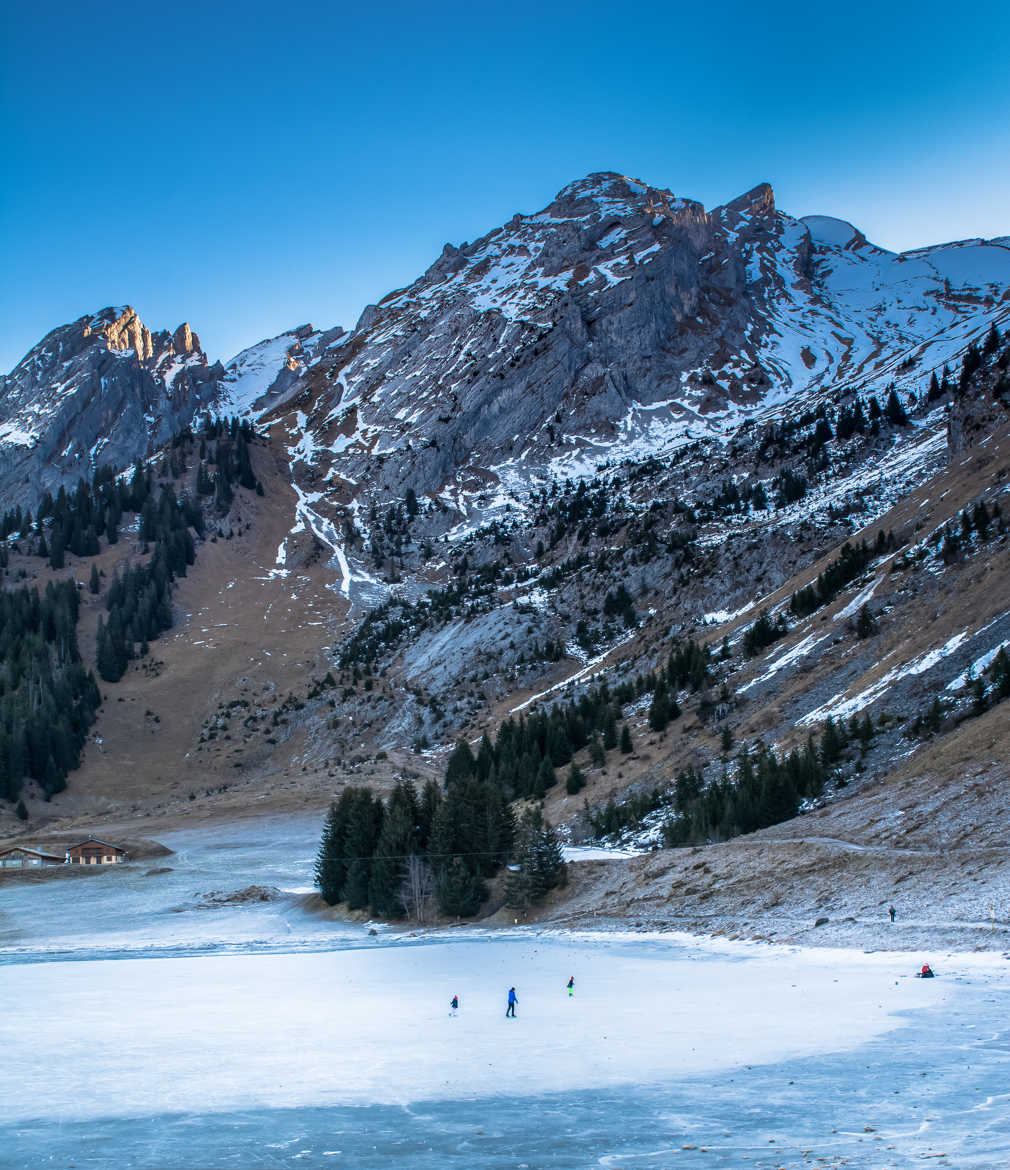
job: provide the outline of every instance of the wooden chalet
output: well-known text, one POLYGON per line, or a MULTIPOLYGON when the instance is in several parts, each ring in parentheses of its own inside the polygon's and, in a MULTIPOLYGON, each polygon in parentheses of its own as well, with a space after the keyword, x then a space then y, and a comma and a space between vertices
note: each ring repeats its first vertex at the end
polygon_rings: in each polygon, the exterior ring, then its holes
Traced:
POLYGON ((66 862, 64 857, 47 853, 24 846, 12 846, 0 850, 0 869, 15 869, 32 868, 55 865, 62 865, 66 862))
POLYGON ((126 851, 116 845, 96 839, 91 838, 70 847, 66 851, 66 863, 70 865, 102 865, 122 863, 128 857, 126 851))

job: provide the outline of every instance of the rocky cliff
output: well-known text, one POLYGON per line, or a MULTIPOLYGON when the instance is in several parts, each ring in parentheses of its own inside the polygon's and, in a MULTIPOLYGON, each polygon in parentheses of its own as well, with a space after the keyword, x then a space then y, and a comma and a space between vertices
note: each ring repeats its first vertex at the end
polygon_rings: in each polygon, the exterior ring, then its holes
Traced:
POLYGON ((106 309, 53 330, 35 346, 9 375, 0 379, 0 496, 7 506, 31 507, 45 491, 90 475, 100 463, 122 467, 152 452, 192 419, 197 408, 214 400, 224 371, 220 363, 210 364, 188 323, 173 331, 151 332, 131 307, 106 309))
POLYGON ((517 216, 476 242, 450 246, 417 281, 367 308, 352 333, 313 334, 292 363, 288 342, 253 347, 261 366, 248 381, 237 366, 229 375, 231 401, 251 402, 268 366, 282 387, 272 414, 260 398, 256 415, 280 423, 300 500, 298 519, 332 548, 349 595, 359 581, 373 600, 368 560, 390 567, 376 552, 374 515, 411 492, 438 510, 425 524, 429 540, 536 512, 529 499, 550 484, 592 479, 628 460, 664 459, 678 463, 663 489, 697 501, 718 492, 723 480, 760 477, 766 494, 785 470, 811 484, 820 479, 823 506, 887 480, 880 507, 917 482, 943 457, 946 401, 923 401, 930 374, 958 366, 968 345, 1010 314, 1010 247, 1007 240, 965 241, 897 255, 880 249, 844 220, 815 216, 800 220, 779 210, 767 183, 715 210, 617 174, 604 173, 572 183, 539 213, 517 216), (853 447, 823 449, 821 462, 837 450, 837 466, 806 467, 817 416, 882 405, 892 390, 918 411, 912 428, 853 447), (776 462, 758 476, 755 458, 771 433, 776 462))
MULTIPOLYGON (((142 774, 129 799, 164 801, 180 815, 220 794, 244 809, 258 788, 329 795, 338 779, 441 772, 443 750, 530 711, 600 685, 617 688, 635 747, 602 765, 580 748, 590 806, 668 787, 686 768, 719 786, 734 744, 762 743, 783 754, 843 723, 856 745, 827 790, 832 800, 903 767, 933 767, 937 792, 956 787, 962 762, 992 751, 992 777, 1003 777, 994 745, 1010 711, 989 671, 1010 638, 1006 593, 1010 283, 1010 240, 969 241, 892 255, 843 220, 784 214, 766 184, 715 210, 616 174, 597 174, 569 185, 541 212, 516 217, 476 242, 449 246, 422 276, 366 310, 351 333, 302 326, 246 349, 224 369, 209 366, 191 330, 150 334, 130 310, 108 311, 53 332, 4 383, 5 506, 98 462, 126 463, 203 410, 254 419, 253 477, 232 493, 208 492, 230 447, 206 441, 154 466, 178 496, 204 494, 207 538, 177 595, 178 635, 114 684, 125 700, 102 709, 101 754, 89 750, 80 789, 125 801, 124 775, 142 774), (651 713, 657 677, 693 639, 708 646, 708 670, 686 684, 677 671, 671 729, 651 713)), ((48 574, 31 536, 11 551, 11 574, 48 574)), ((575 826, 582 806, 557 785, 547 815, 575 826)), ((137 550, 125 540, 100 551, 107 582, 137 550)), ((105 598, 86 599, 92 638, 105 598)))

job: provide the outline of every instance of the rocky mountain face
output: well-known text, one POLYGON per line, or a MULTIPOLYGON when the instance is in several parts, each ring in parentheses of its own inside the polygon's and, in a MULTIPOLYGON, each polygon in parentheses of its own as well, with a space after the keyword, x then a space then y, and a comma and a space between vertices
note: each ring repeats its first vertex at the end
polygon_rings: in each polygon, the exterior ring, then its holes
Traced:
MULTIPOLYGON (((428 555, 434 541, 447 539, 451 548, 494 524, 520 534, 516 555, 532 558, 539 493, 559 483, 596 480, 618 501, 625 464, 661 460, 661 477, 638 470, 631 507, 703 504, 720 494, 724 482, 767 497, 782 496, 783 476, 804 485, 805 505, 763 514, 769 574, 789 575, 796 525, 816 521, 828 539, 841 515, 883 510, 946 459, 946 409, 950 393, 926 400, 930 374, 957 367, 969 342, 1010 315, 1010 240, 967 241, 896 255, 870 244, 853 225, 826 217, 795 218, 778 210, 766 184, 715 210, 616 174, 598 174, 567 186, 544 211, 514 219, 472 244, 450 246, 418 280, 366 309, 354 331, 314 334, 308 327, 249 350, 228 369, 228 401, 253 410, 287 447, 298 502, 295 530, 308 530, 332 551, 344 594, 368 606, 389 597, 404 576, 425 589, 441 572, 428 555), (911 428, 861 427, 834 445, 813 438, 822 416, 882 407, 892 389, 914 414, 911 428), (381 517, 409 495, 423 502, 409 538, 381 517)), ((746 572, 722 573, 714 605, 730 604, 749 589, 746 572)), ((668 533, 682 525, 684 511, 666 517, 668 533)))
POLYGON ((10 505, 32 506, 45 491, 89 477, 100 463, 123 467, 152 453, 190 420, 201 404, 213 401, 224 372, 220 363, 210 364, 189 324, 184 323, 174 331, 151 332, 131 307, 107 309, 54 330, 35 346, 8 376, 0 378, 0 496, 10 505))
POLYGON ((901 389, 952 359, 1007 301, 1010 255, 1006 242, 977 241, 895 256, 871 245, 852 226, 820 216, 801 221, 778 211, 767 184, 714 211, 617 175, 603 173, 569 185, 543 212, 515 218, 476 243, 450 246, 420 279, 365 310, 356 329, 322 346, 305 374, 313 471, 327 481, 357 483, 367 476, 372 495, 402 496, 409 486, 420 496, 466 486, 473 476, 485 487, 571 476, 606 460, 658 454, 706 437, 729 438, 746 420, 776 417, 827 392, 880 392, 893 380, 901 389))
MULTIPOLYGON (((193 644, 215 669, 184 662, 187 633, 170 651, 165 678, 126 674, 139 710, 156 710, 161 686, 170 712, 190 703, 189 721, 175 718, 179 777, 199 767, 229 786, 270 775, 330 777, 381 757, 428 768, 452 740, 600 682, 624 684, 663 665, 677 640, 699 639, 719 655, 705 688, 679 697, 686 713, 676 735, 649 737, 647 691, 626 709, 636 740, 649 746, 617 772, 591 771, 591 800, 666 781, 685 766, 717 779, 727 737, 793 747, 827 719, 874 716, 863 764, 882 776, 910 751, 894 707, 915 714, 944 686, 975 670, 1010 634, 997 565, 1007 537, 996 509, 1006 473, 1010 239, 964 241, 896 255, 878 248, 843 220, 785 215, 766 184, 715 210, 613 173, 571 183, 541 212, 516 217, 476 242, 450 246, 416 282, 366 309, 354 330, 297 328, 247 349, 225 367, 210 366, 189 330, 151 335, 131 311, 108 311, 53 332, 3 382, 0 483, 5 508, 101 461, 125 465, 201 413, 248 416, 270 443, 252 452, 263 497, 242 494, 213 522, 185 586, 185 621, 201 621, 193 644), (754 647, 746 633, 766 610, 771 641, 754 647), (830 589, 792 600, 826 573, 830 589)), ((212 480, 213 468, 175 464, 177 494, 212 480)), ((950 711, 967 702, 965 680, 951 691, 950 711)), ((548 809, 553 819, 572 819, 562 796, 548 809)))
POLYGON ((878 248, 845 222, 815 215, 800 221, 778 210, 767 183, 715 210, 617 174, 603 173, 570 184, 540 213, 518 216, 473 244, 451 245, 417 281, 367 308, 352 333, 303 326, 238 354, 225 370, 209 365, 189 327, 153 335, 131 309, 106 311, 53 331, 3 380, 0 425, 4 497, 19 484, 50 486, 100 462, 122 463, 146 452, 201 409, 265 417, 298 398, 298 412, 288 417, 302 490, 363 507, 414 494, 443 497, 458 519, 481 511, 476 497, 584 474, 606 461, 666 454, 700 440, 728 441, 745 424, 785 418, 830 396, 914 390, 930 372, 956 360, 971 338, 1010 312, 1010 240, 968 241, 895 255, 878 248))

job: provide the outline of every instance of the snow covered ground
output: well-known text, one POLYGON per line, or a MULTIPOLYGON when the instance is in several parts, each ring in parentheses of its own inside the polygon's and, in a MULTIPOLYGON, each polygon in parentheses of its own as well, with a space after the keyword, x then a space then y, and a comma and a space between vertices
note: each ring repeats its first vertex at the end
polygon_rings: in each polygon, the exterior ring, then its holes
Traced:
MULTIPOLYGON (((328 923, 303 913, 294 901, 173 911, 174 898, 239 887, 279 826, 250 822, 227 833, 203 829, 176 835, 163 890, 140 899, 129 873, 5 888, 0 975, 0 1163, 6 1166, 270 1167, 307 1166, 503 1167, 830 1166, 1004 1166, 1010 1154, 1006 1083, 1010 965, 1002 957, 843 952, 697 940, 675 935, 563 934, 538 928, 410 933, 328 923), (22 922, 48 898, 104 886, 94 923, 77 922, 71 941, 60 913, 22 922), (519 997, 518 1019, 504 1019, 505 991, 514 983, 519 997), (941 973, 933 982, 912 978, 924 957, 941 973), (460 1013, 450 1018, 449 998, 460 995, 460 1013)), ((308 818, 279 832, 293 852, 288 887, 301 888, 316 825, 308 818)))

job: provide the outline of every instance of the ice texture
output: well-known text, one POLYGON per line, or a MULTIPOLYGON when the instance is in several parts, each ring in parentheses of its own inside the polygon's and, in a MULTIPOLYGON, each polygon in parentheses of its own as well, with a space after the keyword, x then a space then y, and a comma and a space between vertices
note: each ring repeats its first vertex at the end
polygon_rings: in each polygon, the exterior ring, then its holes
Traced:
POLYGON ((537 927, 493 931, 414 932, 335 923, 309 915, 294 899, 310 870, 315 819, 175 833, 169 873, 142 878, 145 870, 5 887, 0 956, 0 1163, 12 1167, 125 1165, 148 1168, 286 1166, 537 1168, 712 1166, 797 1167, 812 1164, 911 1167, 930 1159, 964 1168, 1004 1165, 1010 1152, 1005 1069, 1009 1038, 1006 960, 998 956, 843 952, 618 932, 566 934, 537 927), (174 899, 242 885, 251 875, 292 891, 291 900, 255 907, 173 910, 174 899), (88 889, 98 909, 67 938, 70 910, 36 913, 67 898, 81 920, 88 889), (505 1019, 505 992, 516 985, 519 1017, 505 1019), (927 958, 939 972, 932 982, 913 978, 927 958), (152 939, 159 958, 139 957, 152 939), (452 994, 461 997, 458 1016, 449 1015, 452 994), (214 943, 201 923, 214 918, 214 943))

